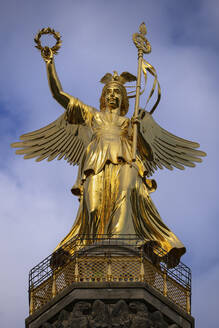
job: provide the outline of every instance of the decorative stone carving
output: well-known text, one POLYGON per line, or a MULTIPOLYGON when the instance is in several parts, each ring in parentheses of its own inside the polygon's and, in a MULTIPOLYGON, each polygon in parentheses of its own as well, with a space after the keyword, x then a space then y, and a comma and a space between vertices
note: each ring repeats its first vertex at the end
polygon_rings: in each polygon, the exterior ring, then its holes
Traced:
POLYGON ((119 300, 114 306, 111 313, 111 327, 116 328, 122 327, 127 328, 125 327, 130 327, 130 321, 129 308, 127 304, 124 300, 119 300))
POLYGON ((99 300, 95 300, 92 307, 92 311, 90 316, 89 317, 89 328, 110 328, 111 326, 110 321, 110 317, 107 306, 106 307, 105 303, 99 300))
POLYGON ((142 328, 151 327, 150 322, 148 309, 146 305, 142 302, 132 302, 129 304, 129 308, 132 314, 131 317, 131 324, 130 328, 142 328))
POLYGON ((40 328, 179 328, 175 323, 168 324, 160 311, 149 311, 149 310, 144 302, 138 301, 127 302, 124 300, 120 300, 114 304, 105 303, 100 300, 96 300, 93 302, 86 302, 82 301, 75 303, 71 311, 63 310, 59 313, 58 319, 54 319, 49 322, 44 323, 40 328))
POLYGON ((89 327, 89 321, 88 316, 90 312, 91 307, 90 303, 80 301, 82 302, 77 302, 74 306, 73 311, 70 313, 69 318, 69 325, 65 326, 67 327, 72 328, 85 328, 89 327))

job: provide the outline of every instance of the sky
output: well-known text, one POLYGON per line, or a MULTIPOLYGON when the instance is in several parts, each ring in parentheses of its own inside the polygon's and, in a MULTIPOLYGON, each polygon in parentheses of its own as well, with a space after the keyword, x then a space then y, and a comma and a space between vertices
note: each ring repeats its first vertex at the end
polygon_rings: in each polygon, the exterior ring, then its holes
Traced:
MULTIPOLYGON (((34 46, 33 38, 40 28, 50 26, 62 34, 63 45, 55 59, 57 71, 64 91, 77 97, 88 104, 98 108, 101 91, 100 79, 105 73, 116 70, 120 73, 126 71, 137 74, 137 53, 132 41, 132 34, 138 31, 138 27, 144 20, 148 31, 147 37, 152 46, 152 53, 144 57, 156 68, 161 86, 162 96, 161 101, 153 116, 162 127, 178 136, 201 143, 200 149, 207 152, 207 157, 194 169, 188 168, 184 171, 159 170, 154 176, 159 187, 152 197, 164 221, 186 246, 187 252, 181 260, 192 269, 192 315, 196 318, 196 328, 215 328, 218 324, 219 262, 219 222, 218 218, 219 204, 217 193, 218 171, 217 163, 219 159, 217 150, 219 146, 218 133, 219 105, 218 79, 219 67, 218 61, 219 49, 219 2, 215 0, 204 1, 186 0, 110 0, 72 0, 18 1, 13 0, 2 2, 0 16, 0 38, 1 42, 0 61, 0 133, 1 141, 0 172, 0 218, 1 222, 0 237, 1 242, 0 253, 1 260, 0 281, 0 316, 1 328, 24 328, 24 320, 28 315, 28 271, 50 254, 60 241, 70 230, 77 212, 78 202, 72 195, 70 190, 75 181, 77 168, 70 166, 64 161, 43 162, 37 163, 33 160, 26 160, 16 154, 9 144, 18 140, 21 134, 43 127, 57 118, 64 111, 52 97, 48 85, 44 63, 39 52, 34 46)), ((133 114, 134 102, 130 103, 129 117, 133 114)), ((141 104, 145 103, 142 97, 141 104)))

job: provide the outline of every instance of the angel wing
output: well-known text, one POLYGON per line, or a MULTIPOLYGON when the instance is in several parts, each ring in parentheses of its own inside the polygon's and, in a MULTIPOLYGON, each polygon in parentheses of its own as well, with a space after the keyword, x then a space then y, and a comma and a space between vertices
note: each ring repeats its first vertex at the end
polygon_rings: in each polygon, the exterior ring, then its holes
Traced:
POLYGON ((91 129, 86 126, 74 124, 70 124, 66 121, 64 113, 56 120, 50 124, 38 130, 20 136, 21 142, 17 142, 10 145, 15 148, 20 148, 22 149, 16 150, 16 154, 20 154, 25 155, 23 159, 36 158, 36 161, 41 161, 47 158, 50 162, 58 156, 58 160, 63 158, 69 163, 74 165, 79 164, 84 150, 91 139, 92 135, 91 129))
POLYGON ((170 133, 158 125, 149 113, 144 110, 140 109, 139 111, 140 123, 140 127, 138 135, 138 150, 141 156, 148 171, 148 176, 151 176, 158 168, 162 169, 165 167, 170 170, 173 170, 173 167, 183 170, 187 166, 191 167, 195 167, 195 162, 202 162, 202 159, 200 157, 206 156, 206 153, 202 151, 196 150, 200 145, 198 143, 186 140, 178 137, 170 133), (151 147, 153 155, 153 159, 149 161, 145 159, 145 156, 147 144, 151 147))

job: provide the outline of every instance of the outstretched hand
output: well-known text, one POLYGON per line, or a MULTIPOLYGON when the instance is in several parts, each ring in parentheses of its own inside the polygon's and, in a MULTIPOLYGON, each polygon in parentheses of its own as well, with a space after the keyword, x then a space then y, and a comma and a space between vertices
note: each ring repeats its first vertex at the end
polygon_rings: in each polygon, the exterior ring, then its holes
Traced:
POLYGON ((61 39, 60 33, 55 31, 55 30, 48 27, 49 28, 44 28, 40 30, 37 34, 34 39, 34 41, 36 44, 36 46, 35 47, 41 51, 41 54, 43 58, 46 63, 51 62, 53 59, 54 54, 57 54, 62 42, 61 39), (56 40, 56 44, 51 48, 50 48, 47 46, 43 47, 40 40, 41 36, 47 34, 45 35, 51 34, 56 40))
POLYGON ((41 51, 42 58, 43 58, 46 63, 51 62, 53 59, 53 53, 52 49, 46 46, 47 47, 44 47, 41 51))

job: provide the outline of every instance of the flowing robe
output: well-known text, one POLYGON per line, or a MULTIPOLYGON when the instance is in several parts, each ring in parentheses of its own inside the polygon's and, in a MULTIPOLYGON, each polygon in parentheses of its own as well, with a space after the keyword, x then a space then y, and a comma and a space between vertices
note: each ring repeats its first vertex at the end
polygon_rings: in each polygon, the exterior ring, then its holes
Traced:
POLYGON ((150 180, 146 179, 147 172, 137 151, 136 163, 132 164, 132 130, 130 122, 128 118, 110 112, 100 111, 85 105, 77 100, 77 107, 74 101, 69 103, 66 114, 66 118, 69 123, 87 125, 92 131, 92 138, 83 155, 80 164, 76 183, 72 189, 73 194, 80 196, 80 204, 75 222, 72 227, 69 233, 56 248, 57 249, 77 235, 83 235, 90 236, 91 239, 100 234, 105 234, 109 236, 120 236, 126 234, 135 235, 142 240, 145 245, 149 244, 153 246, 156 254, 156 246, 161 247, 168 255, 167 263, 169 267, 173 267, 179 263, 181 255, 185 253, 185 247, 163 222, 152 201, 149 195, 150 189, 150 180))

